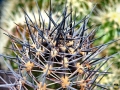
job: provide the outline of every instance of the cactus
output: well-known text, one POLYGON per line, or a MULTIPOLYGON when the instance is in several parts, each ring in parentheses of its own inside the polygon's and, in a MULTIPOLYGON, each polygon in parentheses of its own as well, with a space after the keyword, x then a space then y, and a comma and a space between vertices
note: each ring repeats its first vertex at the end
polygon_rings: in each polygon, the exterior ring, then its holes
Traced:
MULTIPOLYGON (((38 8, 39 20, 39 24, 36 22, 33 22, 25 10, 23 9, 25 16, 25 21, 26 25, 25 26, 21 26, 17 24, 16 25, 16 30, 19 32, 20 36, 19 38, 11 34, 7 33, 6 35, 10 38, 11 42, 11 48, 9 48, 14 54, 14 56, 8 55, 0 55, 4 61, 7 66, 9 70, 10 71, 5 71, 1 70, 0 73, 4 75, 5 75, 6 79, 1 76, 0 78, 2 82, 0 86, 11 90, 28 90, 26 89, 33 90, 68 90, 85 90, 102 89, 106 89, 109 87, 105 85, 101 85, 100 82, 105 75, 110 73, 108 71, 110 67, 109 65, 105 70, 101 71, 101 69, 107 62, 109 60, 115 56, 116 54, 109 56, 98 57, 98 56, 108 45, 117 41, 117 40, 110 41, 104 44, 96 46, 93 45, 94 42, 104 36, 105 35, 103 35, 98 38, 94 38, 95 34, 99 28, 99 26, 98 25, 94 25, 90 27, 87 27, 88 22, 90 17, 93 10, 91 12, 78 22, 76 22, 76 15, 72 15, 72 8, 70 8, 70 12, 69 13, 66 4, 61 16, 60 16, 58 20, 52 18, 51 0, 50 3, 50 9, 49 13, 45 12, 49 19, 49 23, 47 25, 44 20, 37 3, 36 4, 38 8), (7 63, 6 59, 12 62, 13 62, 17 65, 17 69, 13 69, 11 65, 7 63)), ((36 18, 33 12, 33 14, 35 21, 36 21, 36 18)))

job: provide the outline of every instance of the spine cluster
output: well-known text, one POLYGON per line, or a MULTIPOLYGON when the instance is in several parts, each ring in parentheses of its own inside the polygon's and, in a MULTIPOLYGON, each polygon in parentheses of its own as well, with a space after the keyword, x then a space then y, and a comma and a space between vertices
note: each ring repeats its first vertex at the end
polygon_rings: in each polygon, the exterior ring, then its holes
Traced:
POLYGON ((61 16, 58 23, 53 17, 52 19, 51 4, 49 13, 46 13, 49 19, 49 24, 48 22, 47 26, 42 17, 43 17, 40 12, 40 10, 38 7, 39 20, 39 24, 36 23, 38 22, 33 22, 30 18, 28 14, 23 10, 25 14, 25 18, 26 28, 19 25, 17 25, 17 29, 20 35, 20 37, 19 38, 15 36, 10 34, 6 34, 11 40, 12 45, 11 49, 15 55, 16 56, 1 55, 3 58, 11 61, 17 64, 17 70, 13 70, 11 66, 5 61, 6 64, 10 71, 9 72, 1 72, 7 75, 8 81, 5 81, 1 76, 0 78, 4 83, 0 85, 0 87, 3 87, 8 88, 11 90, 26 90, 32 88, 30 89, 37 90, 71 90, 93 90, 97 88, 107 89, 106 85, 101 85, 100 82, 103 77, 110 72, 106 71, 110 68, 109 67, 107 68, 103 71, 101 71, 101 67, 111 58, 115 55, 110 56, 98 57, 99 54, 110 44, 114 42, 115 42, 115 40, 98 46, 94 46, 93 43, 100 38, 104 36, 104 35, 98 38, 94 38, 95 34, 99 28, 96 24, 90 27, 87 27, 88 23, 91 13, 86 16, 81 20, 78 21, 80 22, 76 22, 76 16, 72 14, 72 8, 70 8, 70 12, 69 13, 66 5, 61 16))

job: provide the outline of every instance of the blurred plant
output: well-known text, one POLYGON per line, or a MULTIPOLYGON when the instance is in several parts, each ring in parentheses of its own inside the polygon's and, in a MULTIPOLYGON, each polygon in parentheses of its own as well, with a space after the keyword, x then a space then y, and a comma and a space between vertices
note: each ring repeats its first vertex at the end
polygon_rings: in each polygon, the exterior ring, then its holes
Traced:
MULTIPOLYGON (((58 20, 52 18, 52 14, 51 1, 50 4, 50 9, 49 13, 45 12, 48 17, 50 23, 46 24, 40 12, 40 9, 38 8, 39 22, 36 21, 36 18, 33 13, 34 18, 34 22, 31 18, 26 12, 23 8, 25 19, 25 26, 20 26, 22 25, 17 24, 16 30, 19 32, 20 36, 18 37, 9 33, 5 34, 10 38, 11 44, 11 48, 9 48, 14 54, 14 56, 10 55, 0 55, 5 62, 9 70, 10 71, 0 71, 0 73, 8 75, 6 76, 7 80, 2 77, 0 77, 2 83, 0 87, 4 87, 13 90, 22 90, 26 89, 39 90, 54 90, 69 89, 76 90, 80 89, 81 90, 106 89, 110 86, 105 85, 101 85, 100 82, 104 76, 110 73, 108 71, 111 65, 111 64, 102 71, 101 72, 101 68, 105 65, 107 61, 114 57, 116 54, 110 55, 112 56, 107 56, 99 57, 99 54, 106 48, 111 44, 116 42, 117 40, 110 41, 104 44, 103 44, 96 46, 93 45, 94 42, 104 36, 104 35, 98 38, 94 38, 95 35, 98 30, 98 25, 94 25, 90 27, 88 27, 88 22, 90 18, 91 14, 93 10, 87 15, 83 18, 77 22, 76 21, 76 16, 72 14, 72 10, 71 7, 69 12, 66 5, 65 5, 64 9, 58 20), (12 69, 12 66, 7 63, 6 60, 12 61, 13 62, 17 65, 16 70, 12 69)), ((38 3, 37 6, 38 7, 38 3)))
MULTIPOLYGON (((92 19, 92 20, 96 20, 94 21, 102 24, 100 29, 97 34, 98 37, 105 33, 108 34, 104 37, 99 41, 95 43, 97 45, 98 44, 107 42, 112 39, 116 39, 120 38, 119 36, 120 28, 120 15, 119 17, 120 12, 119 7, 120 9, 120 0, 103 0, 101 4, 98 5, 99 8, 96 8, 96 11, 93 13, 97 14, 93 16, 92 19)), ((113 82, 117 82, 118 85, 120 85, 120 69, 119 71, 120 67, 119 68, 120 64, 120 55, 119 55, 114 59, 112 60, 113 64, 111 67, 111 71, 114 71, 114 74, 108 75, 108 79, 107 79, 103 82, 107 83, 108 81, 114 84, 113 82)), ((101 55, 102 56, 106 55, 110 55, 119 51, 120 51, 120 42, 115 42, 117 43, 111 44, 108 48, 108 50, 103 52, 101 55)), ((108 64, 110 63, 109 61, 108 64)))

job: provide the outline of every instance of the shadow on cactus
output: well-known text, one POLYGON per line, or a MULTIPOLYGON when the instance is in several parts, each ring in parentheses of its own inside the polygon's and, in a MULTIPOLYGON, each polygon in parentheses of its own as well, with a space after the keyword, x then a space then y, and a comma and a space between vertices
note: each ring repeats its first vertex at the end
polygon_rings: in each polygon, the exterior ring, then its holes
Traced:
MULTIPOLYGON (((86 16, 81 20, 78 22, 76 22, 76 15, 72 15, 72 9, 71 7, 69 13, 66 4, 65 7, 60 18, 58 20, 54 20, 54 18, 52 18, 52 12, 51 3, 50 5, 50 9, 49 13, 45 12, 47 15, 49 19, 49 24, 48 22, 47 26, 42 17, 43 17, 40 12, 40 10, 38 7, 39 20, 39 24, 36 22, 33 22, 30 18, 28 14, 23 10, 25 14, 25 18, 26 26, 28 27, 23 27, 19 25, 15 24, 17 25, 17 29, 20 35, 20 37, 19 38, 15 36, 10 34, 6 34, 11 40, 12 47, 10 49, 15 55, 16 56, 6 55, 0 55, 4 60, 9 70, 10 71, 5 71, 1 70, 0 73, 6 75, 6 80, 4 77, 0 76, 2 83, 0 87, 7 88, 11 90, 26 90, 30 89, 39 90, 82 90, 105 89, 109 87, 105 85, 101 85, 100 82, 105 75, 110 74, 109 70, 110 66, 103 71, 101 71, 102 66, 106 64, 108 60, 109 60, 115 56, 116 54, 109 56, 107 56, 99 57, 99 55, 108 45, 117 41, 118 40, 114 40, 104 44, 98 46, 94 46, 93 43, 103 37, 104 35, 98 38, 94 38, 95 34, 99 28, 98 25, 94 25, 90 27, 87 27, 88 22, 92 11, 86 16), (8 64, 6 60, 9 60, 17 64, 17 70, 12 69, 12 66, 8 64)), ((37 21, 34 15, 33 13, 33 15, 35 19, 35 21, 37 21)))

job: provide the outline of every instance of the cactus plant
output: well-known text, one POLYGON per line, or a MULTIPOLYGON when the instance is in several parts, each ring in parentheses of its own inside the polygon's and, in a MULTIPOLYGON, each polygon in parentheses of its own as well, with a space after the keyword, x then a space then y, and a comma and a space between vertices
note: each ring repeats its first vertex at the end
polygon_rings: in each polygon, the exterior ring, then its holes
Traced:
MULTIPOLYGON (((5 79, 1 76, 0 78, 2 82, 1 86, 0 87, 4 87, 11 90, 26 90, 30 89, 35 90, 67 90, 78 90, 78 89, 82 90, 105 89, 109 87, 105 85, 101 85, 100 82, 105 75, 111 73, 107 71, 110 67, 109 65, 105 70, 101 71, 101 69, 107 62, 109 60, 115 56, 116 54, 109 56, 98 57, 98 56, 108 45, 117 41, 117 40, 110 41, 104 44, 96 46, 93 45, 94 41, 98 40, 102 37, 105 35, 103 35, 98 38, 94 38, 95 34, 99 28, 99 26, 98 25, 94 25, 90 27, 87 27, 88 22, 90 17, 93 10, 91 12, 78 22, 76 22, 76 15, 72 15, 72 8, 70 8, 70 12, 69 13, 66 4, 61 16, 60 16, 58 20, 52 18, 51 4, 51 0, 50 2, 50 9, 49 13, 45 12, 47 15, 49 19, 49 23, 47 25, 44 21, 39 9, 38 4, 36 4, 38 8, 39 20, 39 24, 31 19, 25 10, 23 9, 25 16, 25 20, 26 26, 23 27, 17 24, 16 25, 16 29, 19 33, 20 35, 19 39, 18 37, 8 33, 6 35, 10 38, 11 42, 11 48, 9 48, 14 54, 14 56, 8 55, 0 55, 4 60, 9 70, 10 71, 0 71, 0 73, 5 74, 7 79, 5 79), (12 61, 13 62, 17 65, 17 69, 14 69, 8 64, 6 60, 12 61)), ((36 22, 36 18, 33 13, 33 15, 36 22)))
MULTIPOLYGON (((0 7, 0 14, 1 12, 0 19, 0 27, 4 28, 6 30, 11 33, 15 34, 16 32, 15 27, 17 26, 14 23, 14 22, 20 25, 24 25, 24 13, 23 13, 21 8, 20 7, 24 8, 31 18, 33 17, 32 13, 30 12, 33 10, 36 17, 39 17, 36 15, 39 15, 35 12, 37 12, 37 8, 34 6, 36 5, 34 1, 35 0, 19 0, 21 1, 15 0, 2 0, 3 3, 2 4, 0 7)), ((0 30, 0 40, 2 43, 0 45, 0 53, 6 53, 6 51, 8 55, 8 53, 4 47, 9 47, 10 44, 9 39, 8 37, 1 33, 5 33, 4 31, 0 30)), ((40 9, 44 8, 46 10, 48 8, 49 4, 48 0, 39 0, 37 1, 40 8, 40 9)), ((6 69, 5 65, 3 65, 5 64, 1 62, 2 60, 0 59, 0 62, 2 66, 1 67, 2 69, 6 69)), ((9 53, 11 53, 10 51, 9 53)))
MULTIPOLYGON (((10 32, 11 33, 15 32, 14 27, 15 29, 16 24, 15 26, 14 22, 18 24, 24 25, 24 13, 22 13, 22 11, 20 7, 22 7, 30 14, 28 15, 32 14, 28 12, 31 12, 32 10, 37 11, 37 9, 35 7, 36 4, 35 4, 34 0, 19 0, 21 1, 17 0, 2 0, 3 3, 1 4, 0 9, 0 14, 1 12, 0 17, 0 27, 1 27, 10 32)), ((5 32, 1 30, 0 32, 1 36, 0 34, 0 40, 4 43, 0 44, 0 53, 2 53, 6 52, 4 48, 6 45, 7 47, 9 43, 8 42, 9 40, 7 39, 9 38, 4 35, 1 33, 5 33, 5 32), (5 38, 6 38, 6 40, 2 40, 5 38)), ((42 8, 47 9, 49 5, 49 4, 48 0, 38 0, 38 4, 40 8, 42 8)))

